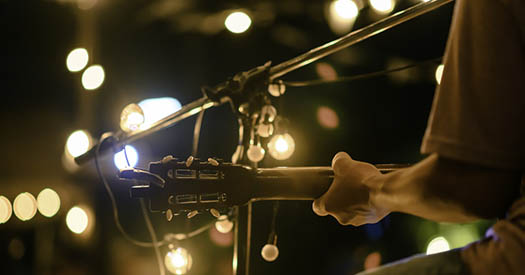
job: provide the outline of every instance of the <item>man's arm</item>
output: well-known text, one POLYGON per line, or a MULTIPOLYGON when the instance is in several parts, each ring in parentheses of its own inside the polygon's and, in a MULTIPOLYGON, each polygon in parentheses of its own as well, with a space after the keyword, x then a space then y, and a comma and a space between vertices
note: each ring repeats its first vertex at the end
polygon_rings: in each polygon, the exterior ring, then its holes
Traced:
POLYGON ((436 154, 431 155, 414 166, 383 175, 371 164, 352 160, 346 153, 338 153, 334 158, 332 164, 335 174, 334 182, 328 191, 313 203, 314 212, 320 215, 332 215, 342 224, 360 225, 367 223, 375 223, 391 212, 399 212, 411 214, 435 221, 458 222, 466 222, 482 218, 494 218, 503 216, 512 202, 519 194, 519 187, 521 174, 517 172, 479 166, 440 157, 436 154))

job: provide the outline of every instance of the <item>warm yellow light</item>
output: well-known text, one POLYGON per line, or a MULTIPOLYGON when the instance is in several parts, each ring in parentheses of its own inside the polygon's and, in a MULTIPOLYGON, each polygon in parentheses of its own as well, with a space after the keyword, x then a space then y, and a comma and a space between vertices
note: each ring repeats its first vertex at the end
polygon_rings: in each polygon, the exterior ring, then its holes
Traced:
POLYGON ((270 155, 274 158, 278 160, 284 160, 289 158, 293 153, 295 149, 295 143, 291 135, 287 134, 281 135, 274 135, 268 144, 268 148, 270 155))
POLYGON ((225 26, 230 32, 235 33, 242 33, 246 31, 251 25, 252 21, 250 17, 245 13, 241 11, 237 11, 232 13, 228 15, 225 21, 225 26))
POLYGON ((191 268, 192 264, 192 258, 186 249, 180 247, 175 249, 171 248, 166 255, 164 261, 167 270, 174 274, 184 274, 188 272, 191 268))
POLYGON ((226 215, 223 215, 219 217, 218 221, 216 221, 215 226, 218 232, 219 231, 221 233, 227 233, 231 231, 233 227, 233 222, 230 221, 226 215))
POLYGON ((76 48, 69 53, 66 59, 66 65, 69 71, 73 72, 77 72, 80 71, 85 68, 85 67, 88 63, 89 59, 89 55, 86 49, 82 48, 76 48))
POLYGON ((29 220, 33 218, 37 211, 37 204, 36 200, 32 194, 25 192, 20 194, 15 198, 13 205, 15 215, 20 219, 20 220, 25 221, 29 220))
POLYGON ((450 250, 450 247, 448 242, 444 237, 440 236, 435 238, 430 241, 427 247, 426 254, 428 255, 442 252, 450 250))
POLYGON ((435 78, 437 82, 438 85, 440 85, 443 73, 444 67, 444 65, 443 64, 439 65, 436 69, 435 74, 435 78))
POLYGON ((357 4, 352 0, 334 0, 329 4, 327 14, 327 20, 330 27, 334 33, 339 34, 343 34, 349 32, 352 28, 357 17, 359 13, 359 8, 357 4))
POLYGON ((58 194, 53 190, 49 188, 46 188, 41 191, 37 197, 37 206, 39 211, 43 216, 47 217, 51 217, 55 215, 58 211, 60 208, 60 198, 58 194))
POLYGON ((79 156, 83 154, 89 150, 91 146, 92 140, 88 132, 83 130, 78 130, 74 132, 68 137, 66 144, 66 149, 67 153, 73 157, 75 157, 79 156))
POLYGON ((395 0, 369 0, 371 7, 377 12, 382 14, 386 14, 392 12, 395 6, 395 0))
POLYGON ((2 196, 0 196, 0 224, 7 222, 10 218, 12 214, 12 206, 10 202, 6 197, 2 196))
POLYGON ((336 0, 331 3, 330 8, 331 14, 340 18, 345 19, 352 19, 356 18, 359 12, 358 6, 357 5, 354 1, 350 0, 336 0))
POLYGON ((126 106, 121 113, 120 120, 120 127, 123 131, 128 132, 132 132, 138 130, 143 123, 144 123, 145 119, 144 113, 142 109, 139 105, 133 103, 126 106))
POLYGON ((105 73, 103 68, 99 65, 92 65, 86 69, 82 75, 82 79, 81 80, 83 87, 87 90, 94 90, 98 88, 103 84, 105 77, 105 73))
POLYGON ((78 206, 75 206, 69 210, 66 217, 66 224, 67 226, 72 232, 76 234, 80 234, 84 232, 88 227, 89 223, 89 218, 87 212, 82 208, 78 206))
POLYGON ((265 155, 265 151, 259 143, 258 145, 250 145, 247 151, 247 155, 249 160, 253 162, 257 162, 261 161, 264 157, 265 155))

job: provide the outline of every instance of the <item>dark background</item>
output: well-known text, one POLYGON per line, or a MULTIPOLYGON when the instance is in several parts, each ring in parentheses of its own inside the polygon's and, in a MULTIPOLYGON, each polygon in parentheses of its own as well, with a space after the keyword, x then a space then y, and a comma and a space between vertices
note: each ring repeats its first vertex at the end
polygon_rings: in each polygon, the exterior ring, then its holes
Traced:
MULTIPOLYGON (((2 83, 0 152, 0 193, 12 201, 18 193, 27 191, 35 195, 44 187, 53 187, 62 197, 62 206, 57 216, 49 219, 38 214, 30 221, 22 222, 13 216, 6 224, 0 224, 0 270, 5 274, 151 274, 158 272, 152 249, 136 248, 123 241, 113 223, 109 199, 90 164, 72 175, 63 168, 61 159, 68 134, 77 129, 87 129, 96 137, 104 132, 117 129, 120 110, 129 103, 152 97, 171 96, 185 104, 201 97, 200 86, 218 84, 238 72, 272 61, 277 64, 337 38, 326 23, 323 1, 252 1, 100 0, 91 10, 80 10, 73 1, 30 0, 20 1, 1 0, 0 7, 2 34, 2 83), (233 34, 224 29, 212 34, 201 32, 197 26, 201 17, 237 8, 266 12, 243 34, 233 34), (66 55, 75 47, 86 47, 90 54, 90 64, 101 64, 107 74, 102 87, 94 91, 84 91, 80 84, 80 73, 70 73, 65 66, 66 55), (94 209, 96 220, 94 234, 87 240, 77 240, 65 227, 64 219, 68 209, 78 203, 88 204, 94 209), (10 251, 14 239, 22 242, 24 255, 16 258, 10 251), (286 39, 290 32, 294 39, 286 39)), ((311 165, 327 166, 337 151, 346 151, 355 159, 376 163, 414 163, 421 159, 419 148, 428 117, 435 87, 434 71, 438 63, 428 62, 407 71, 353 82, 301 88, 289 88, 279 102, 279 112, 291 121, 290 132, 296 140, 296 153, 288 160, 280 162, 267 158, 262 164, 267 167, 282 165, 298 166, 311 165), (327 106, 337 113, 340 123, 337 129, 325 129, 317 123, 316 113, 319 106, 327 106)), ((375 251, 381 253, 383 263, 425 251, 426 242, 444 226, 399 214, 393 214, 378 224, 360 227, 340 226, 332 217, 317 217, 311 212, 311 202, 282 202, 277 219, 280 255, 275 263, 265 263, 260 256, 260 249, 266 242, 270 230, 271 202, 254 204, 252 274, 351 274, 361 270, 366 256, 375 251)), ((339 76, 361 74, 432 59, 443 55, 452 13, 451 4, 321 60, 334 67, 339 76)), ((237 142, 237 121, 229 107, 225 105, 205 112, 198 157, 215 156, 229 160, 237 142)), ((194 117, 133 144, 141 154, 138 166, 147 167, 147 163, 168 154, 184 158, 190 154, 194 117)), ((207 232, 182 244, 192 252, 194 264, 191 274, 227 274, 231 267, 232 246, 218 247, 209 240, 207 232)), ((138 239, 149 240, 137 201, 129 199, 126 185, 112 180, 125 229, 138 239)), ((169 232, 186 231, 210 221, 209 217, 200 216, 190 222, 179 218, 169 223, 157 212, 152 218, 159 236, 169 232)), ((317 79, 315 63, 283 77, 288 80, 317 79)), ((356 21, 354 29, 368 25, 379 18, 366 4, 356 21)), ((417 1, 398 0, 395 12, 414 5, 417 1)), ((103 168, 114 177, 116 171, 109 159, 103 168)))

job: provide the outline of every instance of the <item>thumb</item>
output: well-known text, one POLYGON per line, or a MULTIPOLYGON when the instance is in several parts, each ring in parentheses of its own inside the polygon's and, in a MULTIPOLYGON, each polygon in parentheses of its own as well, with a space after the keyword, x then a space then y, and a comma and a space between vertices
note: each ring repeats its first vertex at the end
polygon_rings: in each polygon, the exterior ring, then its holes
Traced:
POLYGON ((348 167, 355 161, 345 152, 339 152, 333 157, 332 164, 332 169, 334 170, 334 174, 337 175, 344 175, 348 169, 348 167))

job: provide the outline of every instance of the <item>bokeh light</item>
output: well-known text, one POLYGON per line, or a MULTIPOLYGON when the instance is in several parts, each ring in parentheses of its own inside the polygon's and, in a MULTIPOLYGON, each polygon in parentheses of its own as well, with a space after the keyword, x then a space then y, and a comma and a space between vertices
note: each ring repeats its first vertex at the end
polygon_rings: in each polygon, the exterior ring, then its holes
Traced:
POLYGON ((181 247, 175 248, 177 249, 172 248, 168 251, 164 259, 164 263, 168 271, 174 274, 184 274, 188 272, 191 268, 192 264, 192 258, 188 251, 181 247))
POLYGON ((105 79, 105 73, 103 67, 99 65, 92 65, 85 70, 82 75, 81 81, 84 88, 84 89, 89 90, 94 90, 100 87, 103 83, 105 79))
POLYGON ((233 227, 233 222, 229 220, 227 215, 221 215, 215 223, 215 228, 221 233, 227 233, 231 231, 233 227))
POLYGON ((443 64, 439 64, 441 65, 437 66, 435 73, 435 78, 438 85, 440 85, 442 78, 444 67, 444 65, 443 64))
POLYGON ((427 255, 434 254, 450 250, 450 247, 448 242, 444 237, 440 236, 439 236, 432 239, 427 246, 426 253, 427 255))
POLYGON ((60 197, 53 189, 47 188, 41 191, 37 197, 37 207, 39 211, 43 216, 47 217, 51 217, 53 216, 59 211, 60 207, 60 197))
POLYGON ((12 214, 12 206, 10 202, 6 197, 2 196, 0 196, 0 224, 7 222, 10 218, 12 214))
POLYGON ((233 234, 231 230, 225 233, 220 232, 216 227, 212 227, 209 231, 209 236, 211 241, 216 245, 222 247, 228 247, 232 245, 233 243, 233 234))
POLYGON ((330 129, 334 129, 338 127, 339 125, 339 119, 337 114, 334 110, 330 108, 325 106, 322 106, 318 108, 317 113, 317 119, 320 125, 325 128, 330 129))
POLYGON ((76 0, 78 8, 84 10, 88 10, 92 8, 97 4, 98 0, 76 0))
POLYGON ((73 206, 68 212, 66 216, 66 224, 70 231, 71 231, 76 234, 81 234, 87 230, 90 220, 89 222, 89 218, 88 213, 82 208, 78 206, 73 206))
POLYGON ((265 155, 265 151, 260 144, 256 145, 250 145, 247 151, 247 155, 249 160, 253 162, 257 162, 261 161, 264 157, 265 155))
POLYGON ((327 20, 330 27, 333 32, 337 34, 344 34, 350 31, 352 28, 359 13, 359 8, 357 4, 352 0, 335 0, 329 3, 327 14, 327 20))
POLYGON ((25 221, 32 219, 35 215, 37 211, 37 204, 36 200, 33 195, 27 192, 26 192, 19 194, 15 199, 13 203, 13 207, 15 215, 20 219, 20 220, 25 221))
POLYGON ((381 263, 381 254, 378 252, 372 252, 365 258, 364 265, 364 269, 367 270, 373 269, 379 267, 381 263))
POLYGON ((261 255, 264 260, 268 262, 272 262, 276 260, 277 259, 279 254, 279 250, 277 246, 273 244, 265 244, 261 250, 261 255))
POLYGON ((128 167, 135 167, 138 162, 139 157, 137 151, 134 147, 130 145, 126 145, 124 149, 114 155, 114 163, 115 165, 119 170, 128 167), (129 160, 129 165, 128 163, 129 160))
POLYGON ((274 135, 270 140, 268 144, 268 150, 271 156, 275 159, 280 160, 284 160, 289 158, 293 153, 295 149, 295 143, 293 139, 290 134, 286 133, 281 135, 274 135))
POLYGON ((378 13, 382 14, 386 14, 392 12, 395 6, 395 0, 369 0, 369 2, 372 8, 378 13))
POLYGON ((251 25, 252 21, 250 17, 244 12, 240 11, 237 11, 230 14, 229 14, 225 20, 225 26, 230 32, 235 33, 242 33, 249 29, 251 25))
POLYGON ((83 130, 77 130, 72 133, 68 138, 66 144, 66 150, 69 155, 73 157, 76 157, 81 155, 88 151, 91 147, 92 141, 91 137, 87 131, 83 130))
POLYGON ((160 98, 152 98, 143 100, 138 103, 138 106, 141 108, 144 115, 144 121, 140 128, 141 129, 146 129, 156 122, 176 112, 181 109, 181 103, 177 99, 170 97, 162 97, 160 98))
POLYGON ((329 81, 334 80, 336 79, 338 75, 333 66, 328 63, 324 62, 320 62, 315 65, 316 74, 317 73, 321 79, 329 81))
POLYGON ((77 72, 83 70, 87 64, 89 60, 89 56, 88 51, 84 48, 76 48, 69 53, 66 59, 66 65, 69 71, 73 72, 77 72))

